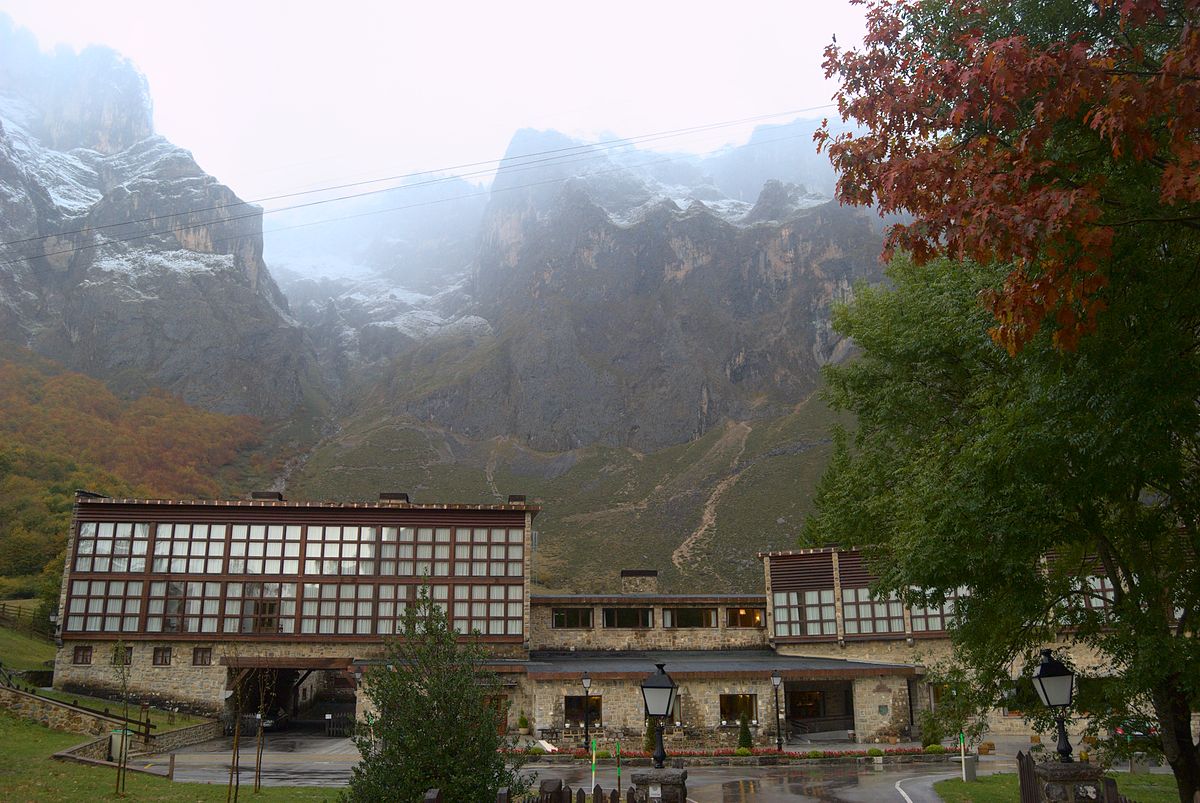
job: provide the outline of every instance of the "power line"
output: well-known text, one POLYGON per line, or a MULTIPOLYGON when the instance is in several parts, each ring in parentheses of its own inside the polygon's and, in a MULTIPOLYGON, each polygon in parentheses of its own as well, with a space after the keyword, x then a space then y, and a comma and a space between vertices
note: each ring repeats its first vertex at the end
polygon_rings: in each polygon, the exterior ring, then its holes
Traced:
MULTIPOLYGON (((268 196, 234 203, 225 203, 168 214, 63 231, 0 243, 0 247, 10 247, 47 239, 138 224, 169 220, 183 216, 320 193, 418 177, 489 165, 502 166, 505 160, 501 158, 457 165, 268 196)), ((514 169, 529 164, 552 161, 557 157, 535 160, 530 157, 554 154, 571 155, 572 151, 612 150, 623 145, 644 143, 779 117, 830 108, 833 104, 823 105, 731 120, 628 137, 535 152, 510 159, 507 169, 514 169)), ((369 194, 363 193, 327 199, 309 204, 288 206, 264 211, 269 214, 321 203, 328 203, 369 194)), ((373 192, 377 193, 451 180, 465 176, 448 176, 430 181, 385 188, 373 192)), ((495 168, 469 173, 467 177, 484 175, 493 172, 495 168)))
MULTIPOLYGON (((164 234, 184 232, 188 230, 208 227, 220 223, 231 223, 253 217, 258 217, 262 212, 255 210, 244 214, 221 218, 213 220, 190 224, 182 227, 130 235, 109 239, 88 244, 63 248, 59 250, 38 254, 34 257, 18 257, 0 262, 0 265, 16 264, 30 258, 43 257, 43 258, 61 256, 61 254, 74 253, 94 248, 136 240, 142 240, 164 234)), ((482 196, 498 190, 486 190, 476 193, 470 193, 450 198, 440 199, 399 206, 393 208, 363 212, 359 214, 336 217, 323 221, 316 221, 275 229, 265 230, 264 234, 297 228, 302 228, 320 223, 333 222, 371 215, 382 214, 386 212, 417 208, 435 203, 445 203, 451 200, 460 200, 482 196)), ((351 193, 333 198, 327 198, 300 204, 286 206, 270 211, 276 212, 308 208, 319 205, 338 202, 338 200, 345 200, 364 197, 385 192, 435 184, 441 181, 448 181, 463 177, 461 176, 444 176, 444 178, 433 179, 399 187, 387 187, 382 190, 369 190, 365 192, 351 193)), ((557 156, 520 164, 511 168, 506 167, 504 172, 517 172, 538 167, 544 167, 544 162, 556 160, 564 160, 564 156, 557 156)), ((552 167, 568 166, 572 164, 597 160, 606 156, 602 154, 591 154, 585 155, 581 158, 572 158, 554 163, 552 167)), ((759 142, 742 145, 743 149, 751 146, 765 144, 803 137, 805 134, 792 134, 792 136, 763 140, 759 142)), ((504 188, 504 190, 519 190, 523 188, 543 185, 566 180, 575 176, 568 176, 568 179, 553 179, 546 181, 539 181, 532 184, 520 185, 504 188)), ((654 164, 676 161, 680 158, 689 158, 693 156, 683 156, 669 157, 643 163, 636 167, 644 167, 654 164)), ((591 175, 619 172, 628 168, 621 166, 608 170, 597 170, 591 175)), ((237 235, 212 240, 212 242, 225 242, 245 235, 237 235)), ((697 156, 709 155, 717 151, 710 151, 709 154, 701 154, 697 156)), ((7 244, 0 244, 0 247, 7 247, 7 244)), ((570 156, 581 156, 579 153, 570 156)), ((46 235, 50 236, 63 236, 61 235, 46 235)), ((81 229, 85 232, 90 229, 81 229)), ((185 211, 178 214, 186 214, 185 211)))

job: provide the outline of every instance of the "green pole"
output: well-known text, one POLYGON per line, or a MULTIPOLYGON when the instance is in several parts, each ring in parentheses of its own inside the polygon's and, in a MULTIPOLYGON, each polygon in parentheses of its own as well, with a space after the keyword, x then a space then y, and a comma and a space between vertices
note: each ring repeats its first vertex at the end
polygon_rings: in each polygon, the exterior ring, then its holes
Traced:
POLYGON ((617 787, 618 796, 620 795, 621 785, 621 760, 620 743, 618 739, 615 744, 616 765, 617 787))
POLYGON ((591 789, 589 789, 589 793, 595 788, 596 758, 596 749, 597 745, 595 737, 591 741, 591 774, 592 778, 591 789))

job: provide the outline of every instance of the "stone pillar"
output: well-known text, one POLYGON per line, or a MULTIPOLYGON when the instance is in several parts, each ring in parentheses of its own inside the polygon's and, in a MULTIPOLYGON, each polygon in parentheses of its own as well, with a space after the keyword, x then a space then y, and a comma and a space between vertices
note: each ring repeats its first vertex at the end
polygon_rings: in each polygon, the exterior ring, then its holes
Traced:
POLYGON ((1079 803, 1104 800, 1105 793, 1101 779, 1103 771, 1099 766, 1082 762, 1061 763, 1057 762, 1038 763, 1034 769, 1038 781, 1039 799, 1043 803, 1079 803))
POLYGON ((650 769, 632 773, 631 778, 637 803, 687 803, 686 779, 688 774, 686 770, 672 769, 650 769))

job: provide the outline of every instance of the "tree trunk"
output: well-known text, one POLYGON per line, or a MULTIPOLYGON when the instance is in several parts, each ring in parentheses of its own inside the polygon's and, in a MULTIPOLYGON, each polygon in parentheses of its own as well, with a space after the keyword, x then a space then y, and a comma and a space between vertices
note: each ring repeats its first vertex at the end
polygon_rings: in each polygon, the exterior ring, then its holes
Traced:
POLYGON ((1153 694, 1154 709, 1160 726, 1164 756, 1172 769, 1177 784, 1180 803, 1200 803, 1200 748, 1192 741, 1191 726, 1191 712, 1187 696, 1179 687, 1179 677, 1173 676, 1165 687, 1153 694))

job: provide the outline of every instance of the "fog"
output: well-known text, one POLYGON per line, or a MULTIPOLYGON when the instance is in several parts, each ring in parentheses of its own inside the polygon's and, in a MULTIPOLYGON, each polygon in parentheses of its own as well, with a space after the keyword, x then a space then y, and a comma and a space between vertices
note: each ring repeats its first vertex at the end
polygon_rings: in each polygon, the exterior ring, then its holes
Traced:
MULTIPOLYGON (((820 67, 823 49, 834 33, 842 43, 860 36, 862 11, 843 0, 824 2, 607 2, 599 5, 552 2, 483 3, 281 2, 213 0, 190 4, 126 0, 1 0, 0 9, 34 33, 43 48, 106 44, 130 58, 148 77, 158 131, 194 153, 201 166, 249 199, 350 181, 498 159, 516 129, 554 129, 582 139, 611 139, 827 105, 833 92, 820 67)), ((649 148, 697 153, 747 139, 753 123, 656 140, 649 148)))

